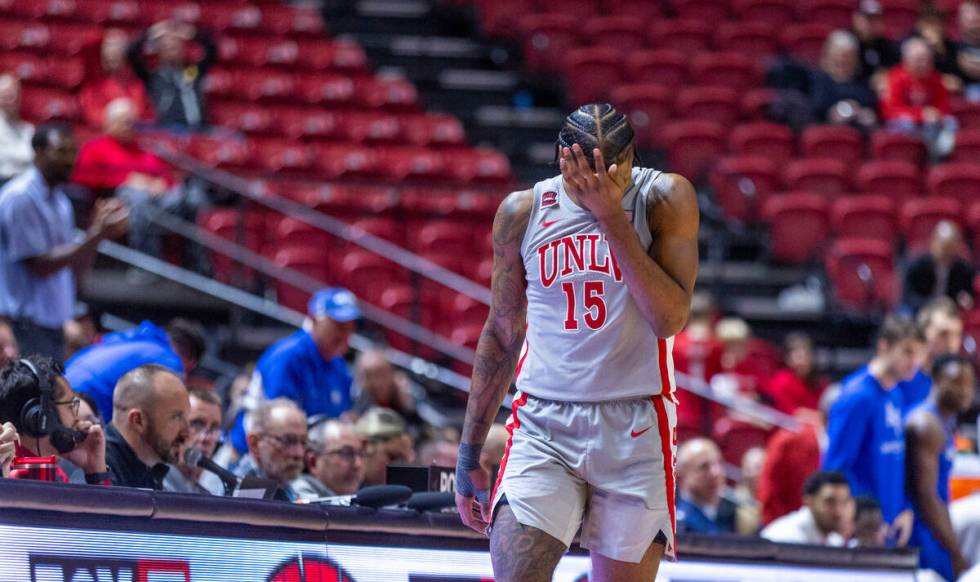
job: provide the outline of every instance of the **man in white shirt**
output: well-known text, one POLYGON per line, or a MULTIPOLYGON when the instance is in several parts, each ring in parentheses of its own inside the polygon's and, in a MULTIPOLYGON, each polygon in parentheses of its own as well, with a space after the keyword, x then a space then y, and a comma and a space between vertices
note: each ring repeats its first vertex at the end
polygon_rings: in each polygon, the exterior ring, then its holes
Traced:
POLYGON ((834 471, 818 471, 810 476, 804 483, 803 496, 804 506, 796 511, 775 520, 762 530, 761 537, 776 542, 835 546, 843 546, 846 540, 842 534, 853 511, 853 501, 847 479, 844 474, 834 471))
POLYGON ((20 109, 21 89, 19 80, 14 76, 4 73, 0 78, 0 185, 15 175, 22 173, 29 168, 34 157, 31 141, 34 133, 34 127, 31 123, 21 120, 19 113, 20 109))

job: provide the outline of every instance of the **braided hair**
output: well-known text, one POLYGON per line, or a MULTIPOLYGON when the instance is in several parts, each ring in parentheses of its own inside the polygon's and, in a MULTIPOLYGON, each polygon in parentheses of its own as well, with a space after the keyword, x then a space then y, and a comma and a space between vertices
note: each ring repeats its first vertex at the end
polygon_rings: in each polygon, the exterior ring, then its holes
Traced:
POLYGON ((595 162, 593 158, 593 149, 598 148, 601 152, 607 168, 613 164, 623 162, 634 143, 635 133, 626 115, 608 103, 584 105, 567 116, 558 136, 556 147, 556 163, 563 147, 571 148, 573 144, 578 143, 591 168, 595 170, 595 162))

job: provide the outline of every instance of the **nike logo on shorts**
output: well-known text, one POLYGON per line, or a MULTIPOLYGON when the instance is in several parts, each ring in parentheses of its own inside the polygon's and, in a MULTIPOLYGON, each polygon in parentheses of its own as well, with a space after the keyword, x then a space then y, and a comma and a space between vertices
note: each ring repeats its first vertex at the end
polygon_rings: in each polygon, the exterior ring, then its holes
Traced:
POLYGON ((652 425, 648 427, 639 431, 631 431, 630 435, 631 435, 632 438, 637 438, 652 428, 652 425))

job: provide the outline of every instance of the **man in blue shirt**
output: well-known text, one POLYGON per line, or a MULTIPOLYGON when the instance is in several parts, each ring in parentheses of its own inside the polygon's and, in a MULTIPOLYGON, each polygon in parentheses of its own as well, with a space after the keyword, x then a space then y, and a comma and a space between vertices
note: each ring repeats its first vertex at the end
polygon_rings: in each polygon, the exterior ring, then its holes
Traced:
POLYGON ((232 443, 239 452, 245 452, 247 447, 243 423, 245 412, 256 409, 262 401, 283 397, 295 401, 308 417, 318 416, 337 417, 351 408, 351 389, 352 379, 343 357, 349 349, 349 340, 361 315, 356 298, 350 291, 340 288, 325 288, 314 294, 308 305, 308 317, 302 329, 271 345, 259 359, 245 398, 244 411, 240 413, 232 430, 232 443))
POLYGON ((65 125, 50 124, 38 128, 32 140, 35 157, 34 165, 5 184, 0 191, 0 314, 10 320, 23 355, 41 354, 61 361, 64 357, 63 323, 72 317, 76 294, 76 276, 91 265, 99 243, 103 240, 120 236, 127 231, 127 210, 119 201, 111 200, 97 202, 91 226, 82 238, 76 237, 74 215, 71 204, 60 188, 69 180, 78 150, 71 130, 65 125))
POLYGON ((128 372, 146 364, 158 364, 182 376, 193 371, 205 350, 205 341, 200 324, 184 319, 176 318, 164 329, 148 321, 143 321, 138 327, 106 335, 101 342, 80 351, 66 363, 65 376, 76 391, 93 397, 107 422, 111 420, 113 392, 118 381, 128 372))
POLYGON ((959 352, 962 346, 963 323, 956 305, 950 298, 943 296, 931 301, 921 308, 916 317, 917 324, 922 329, 926 344, 926 360, 911 380, 899 382, 899 388, 903 394, 904 401, 903 416, 907 414, 927 400, 932 389, 932 380, 930 372, 934 359, 944 354, 959 352))
POLYGON ((870 495, 879 501, 885 521, 892 524, 899 545, 905 545, 911 532, 912 516, 904 491, 905 475, 905 437, 902 419, 903 395, 897 388, 899 381, 911 378, 920 365, 924 350, 922 332, 911 320, 891 314, 884 321, 878 335, 876 353, 863 372, 853 375, 845 381, 840 397, 830 410, 828 429, 829 442, 823 464, 825 470, 840 471, 847 476, 853 496, 870 495))
POLYGON ((678 449, 676 466, 679 496, 676 505, 678 531, 706 534, 734 533, 736 524, 736 504, 723 495, 725 480, 724 466, 720 449, 713 441, 703 438, 695 438, 686 442, 678 449))
POLYGON ((976 394, 976 375, 969 359, 956 354, 938 356, 932 367, 933 389, 928 400, 909 415, 905 425, 908 462, 907 487, 916 514, 910 544, 920 549, 920 566, 925 569, 932 569, 949 581, 956 580, 970 565, 961 552, 951 523, 949 511, 950 493, 950 479, 955 453, 954 435, 957 417, 971 408, 976 394))

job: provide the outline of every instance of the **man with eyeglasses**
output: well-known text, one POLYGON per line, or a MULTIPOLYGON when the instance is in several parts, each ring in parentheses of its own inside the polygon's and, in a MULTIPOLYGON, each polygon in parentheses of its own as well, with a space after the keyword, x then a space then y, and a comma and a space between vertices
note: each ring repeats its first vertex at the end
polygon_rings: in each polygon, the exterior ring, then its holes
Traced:
POLYGON ((290 485, 300 474, 304 467, 304 459, 307 449, 307 416, 293 401, 286 398, 277 398, 262 403, 246 417, 246 438, 249 452, 239 463, 233 472, 241 478, 254 477, 274 480, 279 485, 273 498, 280 501, 293 502, 300 498, 290 485))
POLYGON ((306 455, 306 466, 308 473, 301 475, 291 483, 292 487, 299 498, 306 499, 355 494, 364 478, 367 450, 365 440, 356 434, 351 424, 335 420, 326 420, 314 426, 309 432, 309 449, 306 455))
POLYGON ((209 488, 203 478, 205 474, 202 468, 185 464, 183 460, 183 451, 190 447, 199 449, 206 457, 211 458, 218 447, 222 421, 221 400, 215 393, 203 390, 195 389, 189 391, 190 401, 190 411, 188 416, 189 436, 176 464, 170 468, 164 480, 164 490, 178 492, 223 495, 223 487, 219 480, 211 484, 213 488, 209 488))
POLYGON ((113 399, 114 417, 106 430, 107 438, 106 457, 113 483, 125 486, 162 490, 164 480, 170 470, 168 463, 175 463, 178 459, 182 446, 189 438, 188 420, 190 405, 187 389, 180 377, 167 368, 152 364, 141 366, 125 374, 115 387, 113 399))

